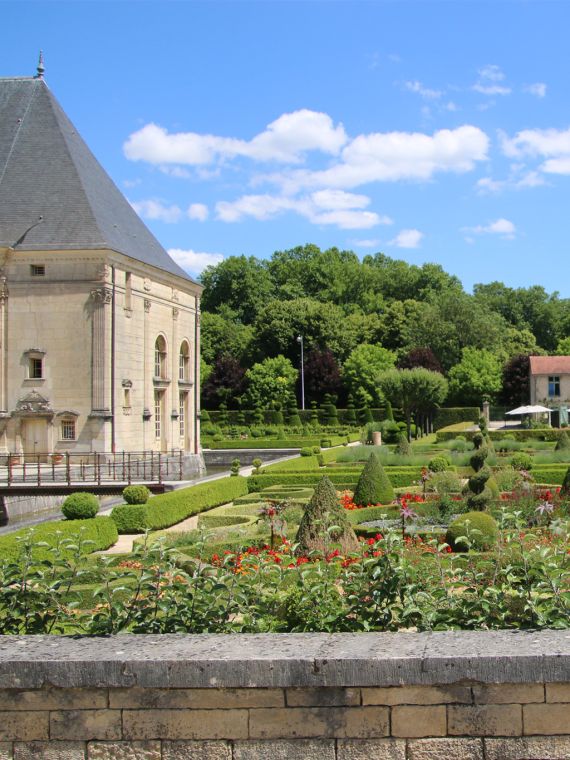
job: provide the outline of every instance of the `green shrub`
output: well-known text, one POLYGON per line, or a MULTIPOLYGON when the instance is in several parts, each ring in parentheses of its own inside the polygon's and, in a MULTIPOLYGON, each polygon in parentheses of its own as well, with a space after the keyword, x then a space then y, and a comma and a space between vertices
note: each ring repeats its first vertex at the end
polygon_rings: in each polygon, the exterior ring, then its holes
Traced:
POLYGON ((473 434, 472 440, 476 450, 483 448, 485 443, 485 439, 483 435, 480 431, 478 431, 473 434))
POLYGON ((394 498, 394 492, 393 487, 385 471, 374 452, 372 452, 364 467, 356 486, 353 499, 354 503, 360 506, 374 505, 380 503, 390 503, 394 498))
POLYGON ((428 464, 428 469, 432 472, 442 472, 449 469, 450 463, 448 459, 444 455, 439 455, 431 459, 428 464))
POLYGON ((143 485, 129 485, 123 489, 122 496, 125 502, 130 505, 139 505, 146 504, 151 495, 151 493, 147 487, 143 485))
POLYGON ((441 495, 453 493, 461 493, 462 481, 455 471, 449 469, 442 472, 437 472, 432 475, 427 482, 427 490, 441 495))
POLYGON ((398 437, 396 449, 397 453, 404 456, 408 456, 412 454, 412 448, 408 440, 406 435, 402 433, 398 437))
POLYGON ((235 477, 239 476, 240 464, 241 464, 239 459, 237 458, 232 459, 230 477, 235 477))
POLYGON ((168 527, 212 507, 227 503, 247 493, 249 479, 238 476, 224 478, 173 491, 152 497, 146 505, 123 505, 114 508, 110 517, 116 521, 120 533, 144 532, 148 530, 156 530, 168 527))
POLYGON ((312 448, 308 447, 304 447, 300 449, 300 456, 303 457, 309 457, 313 455, 313 451, 312 448))
POLYGON ((73 493, 66 498, 63 503, 61 508, 64 515, 68 520, 80 520, 94 518, 100 507, 98 498, 94 494, 79 492, 73 493))
POLYGON ((477 471, 468 479, 468 483, 464 493, 465 493, 467 504, 471 510, 484 511, 488 506, 493 497, 493 493, 487 484, 491 476, 491 472, 486 466, 477 471))
POLYGON ((463 437, 457 436, 459 437, 455 438, 448 442, 446 447, 451 451, 463 453, 471 449, 472 447, 463 437))
POLYGON ((313 446, 312 449, 312 453, 315 455, 317 455, 321 453, 321 449, 320 446, 313 446))
POLYGON ((317 462, 319 467, 323 467, 325 466, 325 462, 324 457, 322 454, 318 454, 317 457, 317 462))
POLYGON ((470 465, 475 472, 477 472, 483 468, 486 460, 488 456, 488 449, 482 446, 476 449, 469 459, 470 465))
POLYGON ((561 488, 560 495, 566 498, 570 497, 570 466, 566 472, 563 480, 561 488))
POLYGON ((449 407, 447 408, 440 408, 435 411, 433 422, 433 430, 437 431, 448 426, 463 422, 470 422, 475 423, 478 421, 480 412, 478 407, 449 407))
POLYGON ((253 474, 259 474, 260 469, 262 465, 262 461, 260 458, 256 458, 252 460, 253 474))
POLYGON ((330 439, 321 439, 320 442, 320 448, 330 448, 332 444, 330 439))
POLYGON ((49 558, 53 549, 57 547, 60 555, 65 559, 73 555, 74 551, 61 546, 62 541, 69 541, 76 545, 80 545, 83 554, 104 550, 116 543, 118 536, 116 524, 110 517, 105 516, 81 520, 64 520, 45 523, 29 528, 22 529, 8 535, 0 537, 0 560, 17 561, 21 557, 26 536, 33 545, 32 557, 39 561, 49 558))
POLYGON ((490 514, 479 512, 468 512, 459 516, 449 525, 445 539, 453 551, 466 551, 470 549, 478 551, 488 551, 496 544, 498 532, 497 523, 490 514))
POLYGON ((514 454, 511 458, 510 462, 512 467, 516 470, 530 470, 532 467, 532 457, 528 454, 524 452, 519 452, 514 454))
POLYGON ((334 486, 327 477, 323 477, 317 484, 314 493, 305 510, 296 535, 297 553, 303 555, 315 551, 325 554, 331 549, 331 542, 339 545, 342 552, 347 553, 358 550, 358 541, 350 524, 345 510, 340 506, 334 486))
POLYGON ((567 431, 562 431, 559 435, 557 442, 556 441, 555 451, 565 451, 570 449, 570 440, 566 432, 567 431))

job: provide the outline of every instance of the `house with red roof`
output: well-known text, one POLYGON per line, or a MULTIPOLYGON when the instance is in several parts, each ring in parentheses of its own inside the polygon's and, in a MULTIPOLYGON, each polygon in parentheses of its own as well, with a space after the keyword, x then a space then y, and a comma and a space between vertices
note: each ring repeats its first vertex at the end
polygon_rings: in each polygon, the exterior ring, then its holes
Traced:
POLYGON ((530 405, 541 404, 552 408, 570 404, 570 356, 530 356, 530 405))

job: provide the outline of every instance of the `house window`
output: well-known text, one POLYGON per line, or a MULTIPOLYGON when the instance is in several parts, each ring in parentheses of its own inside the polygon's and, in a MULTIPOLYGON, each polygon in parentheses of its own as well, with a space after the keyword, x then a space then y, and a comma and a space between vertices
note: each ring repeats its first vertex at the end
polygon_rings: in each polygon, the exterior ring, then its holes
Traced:
POLYGON ((560 392, 560 376, 548 376, 548 393, 549 397, 560 397, 561 393, 560 392))
POLYGON ((155 438, 160 440, 161 436, 162 412, 162 393, 156 391, 154 395, 154 401, 155 423, 155 438))
POLYGON ((45 276, 45 265, 32 265, 34 264, 30 265, 30 275, 33 277, 41 277, 45 276))
POLYGON ((179 380, 186 382, 189 380, 189 346, 186 340, 181 345, 180 349, 179 360, 179 380))
POLYGON ((72 441, 76 440, 76 424, 75 419, 63 419, 61 422, 61 440, 68 441, 72 441))
POLYGON ((43 379, 43 359, 38 357, 30 357, 28 367, 28 375, 29 379, 43 379))
POLYGON ((188 394, 184 392, 180 392, 179 397, 179 432, 180 438, 185 438, 186 432, 186 416, 187 396, 188 394))
POLYGON ((156 339, 155 346, 154 376, 156 378, 166 379, 166 361, 167 357, 166 348, 166 342, 163 336, 160 336, 156 339))
POLYGON ((125 272, 125 309, 132 309, 132 274, 129 272, 125 272))

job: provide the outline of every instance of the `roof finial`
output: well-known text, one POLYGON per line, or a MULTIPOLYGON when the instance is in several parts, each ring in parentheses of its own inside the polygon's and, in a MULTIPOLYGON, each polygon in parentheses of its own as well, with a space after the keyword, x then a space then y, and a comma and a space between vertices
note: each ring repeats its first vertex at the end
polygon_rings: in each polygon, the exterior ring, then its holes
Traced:
POLYGON ((39 57, 39 59, 37 69, 37 73, 36 78, 41 79, 43 79, 44 73, 45 72, 43 56, 43 51, 40 50, 39 57))

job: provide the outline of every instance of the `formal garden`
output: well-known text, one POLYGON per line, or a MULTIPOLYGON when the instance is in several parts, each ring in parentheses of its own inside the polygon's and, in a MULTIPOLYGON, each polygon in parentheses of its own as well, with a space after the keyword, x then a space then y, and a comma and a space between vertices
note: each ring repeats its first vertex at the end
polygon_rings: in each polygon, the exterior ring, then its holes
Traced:
POLYGON ((133 486, 125 492, 125 504, 115 507, 110 516, 97 517, 97 499, 85 494, 69 497, 63 509, 68 518, 1 537, 0 633, 225 632, 366 631, 568 627, 570 616, 570 440, 565 432, 553 429, 514 432, 488 431, 483 418, 479 426, 460 422, 411 442, 400 432, 395 443, 376 446, 368 444, 376 425, 362 430, 362 444, 311 448, 286 461, 264 466, 259 461, 250 477, 236 475, 151 497, 142 486, 133 486), (98 553, 116 543, 118 534, 136 534, 132 552, 116 555, 98 553), (196 514, 198 523, 192 530, 173 533, 164 530, 196 514))

